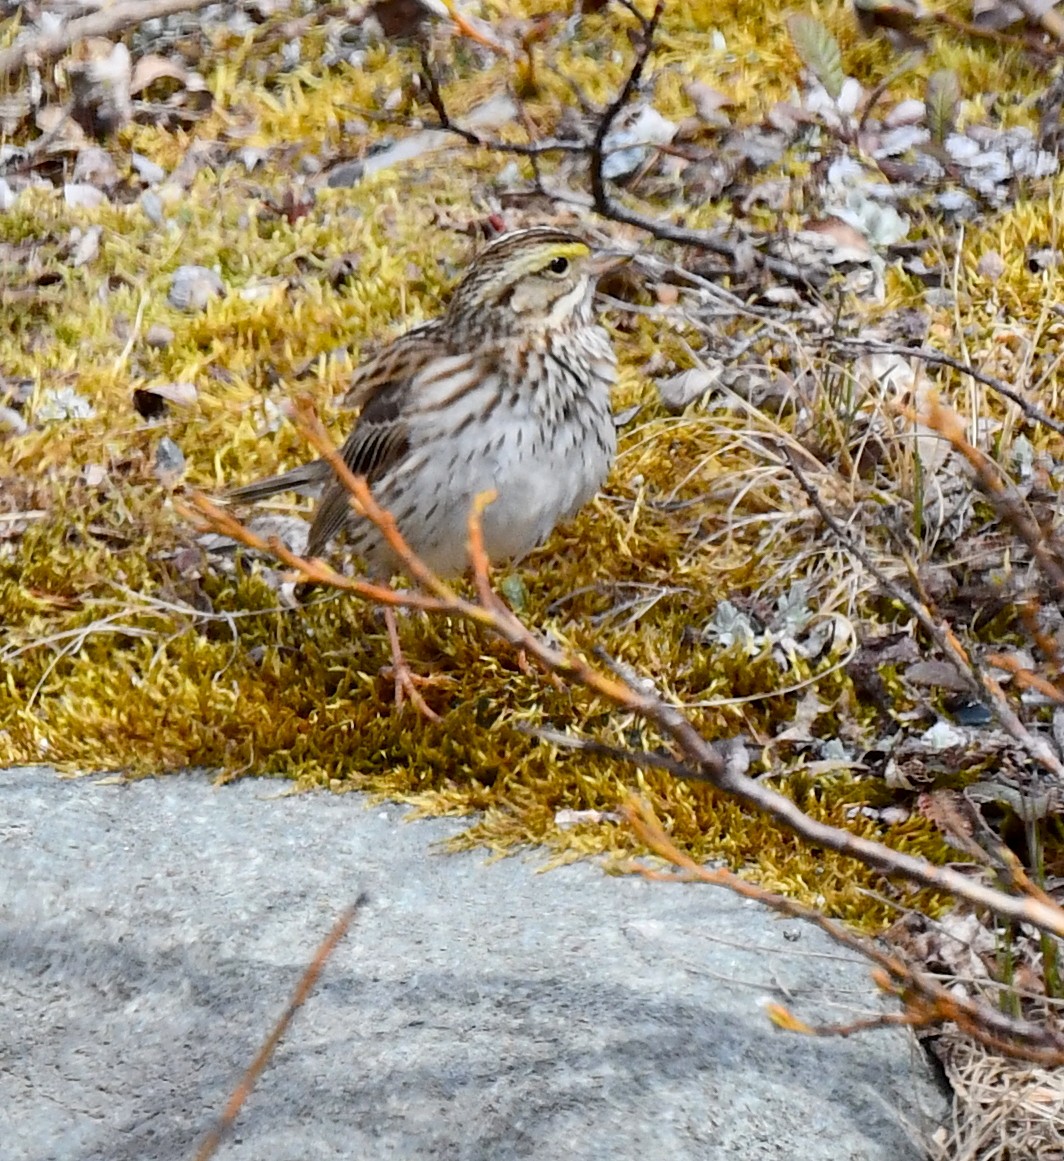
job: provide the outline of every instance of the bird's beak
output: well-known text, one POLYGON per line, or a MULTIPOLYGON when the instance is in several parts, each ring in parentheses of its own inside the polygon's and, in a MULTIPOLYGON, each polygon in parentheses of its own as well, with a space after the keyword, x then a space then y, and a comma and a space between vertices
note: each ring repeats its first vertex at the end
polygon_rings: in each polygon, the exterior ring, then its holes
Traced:
POLYGON ((634 255, 628 252, 619 250, 603 250, 593 253, 586 264, 586 268, 591 275, 597 278, 620 268, 632 260, 634 255))

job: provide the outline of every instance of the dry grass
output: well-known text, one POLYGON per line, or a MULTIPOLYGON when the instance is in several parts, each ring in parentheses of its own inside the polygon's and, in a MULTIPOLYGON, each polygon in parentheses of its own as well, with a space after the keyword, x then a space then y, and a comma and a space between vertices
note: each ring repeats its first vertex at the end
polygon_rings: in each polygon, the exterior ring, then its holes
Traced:
POLYGON ((933 1043, 953 1090, 952 1123, 928 1142, 929 1161, 1024 1161, 1030 1157, 1042 1161, 1060 1161, 1064 1156, 1064 1080, 1059 1071, 1024 1065, 990 1053, 961 1036, 948 1033, 933 1043))

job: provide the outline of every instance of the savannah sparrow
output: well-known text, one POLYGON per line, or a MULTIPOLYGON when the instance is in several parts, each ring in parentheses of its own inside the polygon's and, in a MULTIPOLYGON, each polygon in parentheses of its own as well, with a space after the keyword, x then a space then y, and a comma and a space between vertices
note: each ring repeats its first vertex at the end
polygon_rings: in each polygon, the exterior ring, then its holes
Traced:
MULTIPOLYGON (((595 322, 592 299, 598 277, 627 259, 612 252, 595 252, 576 235, 547 226, 505 234, 491 242, 467 269, 442 315, 405 333, 359 366, 343 404, 361 409, 340 453, 351 471, 366 478, 376 501, 391 513, 410 547, 440 576, 458 575, 468 567, 467 528, 474 497, 490 489, 498 494, 482 515, 484 546, 492 562, 521 557, 546 539, 554 528, 590 500, 606 478, 617 446, 609 395, 615 378, 615 357, 606 331, 595 322)), ((228 499, 253 502, 290 489, 320 494, 305 554, 317 557, 341 530, 353 552, 364 560, 372 576, 385 577, 397 571, 398 563, 375 526, 352 510, 349 493, 321 459, 231 491, 228 499)), ((398 651, 394 620, 388 622, 396 664, 397 695, 414 692, 398 651)))
MULTIPOLYGON (((343 404, 361 410, 340 452, 353 473, 365 476, 378 503, 392 514, 409 545, 438 575, 458 575, 468 566, 467 524, 474 497, 492 488, 499 495, 482 516, 485 548, 492 561, 520 557, 544 541, 556 525, 582 507, 602 485, 617 447, 609 394, 615 378, 615 359, 607 333, 594 321, 592 300, 597 277, 626 260, 611 252, 593 252, 584 240, 557 229, 538 226, 497 237, 472 263, 441 316, 407 332, 358 367, 343 404)), ((376 527, 353 512, 348 492, 321 459, 229 492, 231 501, 256 501, 286 490, 321 492, 305 551, 317 557, 340 531, 375 576, 391 575, 397 564, 376 527)))

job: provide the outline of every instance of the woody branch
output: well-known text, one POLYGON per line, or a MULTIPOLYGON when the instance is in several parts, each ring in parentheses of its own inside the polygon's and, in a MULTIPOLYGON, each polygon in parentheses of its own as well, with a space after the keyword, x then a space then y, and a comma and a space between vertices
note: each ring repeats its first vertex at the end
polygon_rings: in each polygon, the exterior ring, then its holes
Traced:
MULTIPOLYGON (((790 800, 746 775, 746 751, 738 744, 717 746, 704 738, 680 709, 666 701, 649 683, 614 663, 608 673, 571 651, 556 647, 528 627, 494 592, 481 531, 480 514, 489 497, 482 497, 469 518, 469 551, 477 598, 466 597, 440 578, 410 549, 391 515, 377 504, 364 478, 356 476, 345 466, 313 411, 305 403, 296 409, 297 424, 310 443, 331 465, 351 495, 352 508, 375 525, 418 588, 398 590, 343 575, 319 559, 307 559, 284 547, 276 538, 260 538, 204 495, 190 494, 189 507, 206 527, 272 556, 300 574, 301 578, 382 604, 460 617, 501 637, 536 660, 542 668, 649 722, 673 744, 675 756, 666 763, 675 776, 707 782, 787 827, 805 841, 855 859, 886 876, 897 876, 923 887, 945 891, 975 907, 986 909, 1008 923, 1027 923, 1052 936, 1064 939, 1064 912, 1022 876, 1012 877, 1015 895, 980 884, 947 867, 942 867, 810 818, 790 800)), ((1040 1062, 1064 1062, 1064 1036, 1039 1025, 1007 1018, 977 1001, 958 1006, 932 978, 859 942, 863 952, 876 962, 886 987, 912 1007, 911 1021, 940 1022, 948 1018, 977 1031, 986 1042, 1040 1062)), ((630 808, 629 818, 640 839, 676 862, 676 853, 662 851, 663 833, 654 833, 649 817, 630 808)), ((743 882, 742 890, 768 902, 780 899, 742 880, 698 873, 734 890, 743 882)), ((647 764, 648 756, 615 749, 614 756, 636 764, 647 764)), ((785 900, 775 904, 793 914, 797 905, 785 900)), ((551 735, 552 742, 568 744, 566 735, 551 735)), ((686 872, 695 873, 695 866, 687 859, 686 872)), ((854 938, 847 933, 843 942, 852 947, 854 938)), ((839 938, 832 923, 828 932, 839 938)))

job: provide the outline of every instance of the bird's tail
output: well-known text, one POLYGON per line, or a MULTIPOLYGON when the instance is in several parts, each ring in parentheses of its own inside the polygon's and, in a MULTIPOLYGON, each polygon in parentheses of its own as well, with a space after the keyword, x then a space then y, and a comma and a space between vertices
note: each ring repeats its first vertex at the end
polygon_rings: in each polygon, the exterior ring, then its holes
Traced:
POLYGON ((231 489, 224 494, 227 501, 241 503, 253 503, 287 491, 293 491, 304 495, 317 496, 330 476, 332 470, 324 460, 316 460, 292 469, 286 472, 231 489))

